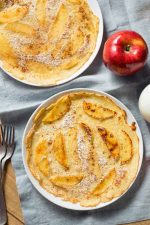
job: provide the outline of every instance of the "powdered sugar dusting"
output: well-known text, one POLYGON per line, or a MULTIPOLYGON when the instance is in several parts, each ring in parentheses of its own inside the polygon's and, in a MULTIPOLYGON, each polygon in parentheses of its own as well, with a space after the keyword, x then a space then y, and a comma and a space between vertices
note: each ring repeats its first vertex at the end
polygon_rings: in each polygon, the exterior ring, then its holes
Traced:
POLYGON ((52 57, 48 54, 50 53, 45 54, 45 53, 41 54, 40 54, 36 56, 35 57, 35 61, 41 62, 41 63, 53 66, 57 66, 61 63, 59 59, 52 60, 52 57))
POLYGON ((78 145, 78 151, 80 159, 86 159, 87 158, 86 149, 86 145, 84 140, 83 137, 79 136, 78 137, 77 141, 78 145))
POLYGON ((99 160, 98 161, 101 166, 105 166, 107 164, 107 160, 104 156, 100 156, 99 160))
POLYGON ((70 112, 66 114, 62 122, 62 126, 65 127, 73 127, 74 126, 74 122, 75 118, 73 114, 74 113, 70 113, 70 112))
POLYGON ((116 171, 118 176, 121 178, 124 178, 125 174, 127 171, 127 169, 123 168, 118 168, 120 169, 116 169, 118 170, 116 171))
POLYGON ((86 178, 81 181, 79 185, 76 186, 79 187, 79 191, 82 195, 83 194, 88 192, 91 185, 91 183, 95 182, 96 180, 96 176, 94 175, 90 175, 86 177, 86 178))
POLYGON ((88 155, 88 150, 86 144, 84 140, 84 136, 83 138, 79 133, 77 139, 78 149, 78 153, 79 157, 82 161, 82 166, 85 171, 88 167, 88 159, 87 161, 88 155))

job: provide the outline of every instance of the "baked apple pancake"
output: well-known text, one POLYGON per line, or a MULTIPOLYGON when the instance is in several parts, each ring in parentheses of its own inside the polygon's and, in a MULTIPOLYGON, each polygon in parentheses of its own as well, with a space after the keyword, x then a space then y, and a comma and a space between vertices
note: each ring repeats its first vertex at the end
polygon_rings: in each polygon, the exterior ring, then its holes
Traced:
POLYGON ((40 86, 55 85, 68 78, 80 69, 88 60, 95 49, 99 30, 99 21, 98 17, 94 15, 89 6, 87 0, 14 0, 4 6, 0 12, 0 59, 2 62, 3 69, 16 78, 25 82, 40 86))
POLYGON ((46 107, 40 108, 34 117, 32 126, 26 136, 25 147, 26 145, 26 159, 28 167, 35 178, 44 189, 55 196, 59 197, 63 200, 73 203, 78 203, 82 206, 87 207, 92 207, 96 206, 100 203, 108 202, 122 195, 131 185, 137 174, 139 166, 139 142, 135 124, 128 124, 125 111, 121 108, 112 100, 106 96, 86 91, 84 92, 73 92, 62 96, 46 107))

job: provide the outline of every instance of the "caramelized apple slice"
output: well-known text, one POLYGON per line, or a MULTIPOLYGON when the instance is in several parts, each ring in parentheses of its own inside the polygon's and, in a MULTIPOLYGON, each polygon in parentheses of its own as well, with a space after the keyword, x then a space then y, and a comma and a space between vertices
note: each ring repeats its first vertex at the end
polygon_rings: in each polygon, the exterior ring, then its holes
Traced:
POLYGON ((107 188, 111 186, 115 178, 116 174, 116 172, 114 168, 113 170, 111 170, 105 178, 91 191, 91 194, 98 196, 105 192, 107 188))
POLYGON ((76 185, 81 182, 82 178, 83 180, 83 175, 79 174, 75 175, 71 175, 61 176, 52 176, 50 179, 50 180, 53 184, 62 188, 65 188, 70 187, 76 185))
POLYGON ((65 141, 66 145, 66 149, 68 157, 68 160, 69 168, 74 168, 74 164, 78 165, 79 167, 81 164, 81 163, 78 153, 77 135, 77 128, 75 127, 71 127, 73 128, 69 128, 66 134, 65 141))
POLYGON ((42 173, 46 176, 49 176, 50 170, 48 159, 48 147, 46 141, 41 141, 43 142, 40 142, 36 148, 36 149, 34 157, 34 162, 36 166, 37 166, 41 173, 42 173))
POLYGON ((56 135, 52 144, 52 152, 53 152, 56 159, 63 167, 68 168, 67 158, 66 154, 65 143, 63 134, 60 132, 59 131, 56 135))
MULTIPOLYGON (((77 31, 73 33, 71 37, 67 41, 62 38, 55 46, 51 52, 52 57, 55 58, 56 58, 57 54, 60 53, 60 50, 62 46, 64 46, 60 55, 62 59, 66 59, 69 58, 70 60, 70 57, 74 56, 77 51, 81 48, 84 43, 84 36, 83 32, 79 29, 77 31)), ((75 56, 72 61, 76 62, 74 61, 76 61, 75 58, 76 60, 75 56)), ((72 64, 71 62, 70 65, 72 64)), ((73 66, 68 66, 71 67, 73 66)))
POLYGON ((66 96, 62 97, 59 101, 58 100, 52 109, 47 114, 43 119, 43 122, 46 123, 51 123, 63 117, 69 110, 71 105, 71 101, 69 97, 70 96, 66 96))
POLYGON ((28 12, 28 7, 25 5, 21 6, 19 5, 16 5, 12 6, 3 11, 0 12, 0 23, 12 23, 20 20, 25 17, 25 16, 28 12))
POLYGON ((101 171, 100 166, 98 162, 98 159, 96 151, 94 145, 94 138, 93 133, 91 129, 87 124, 83 123, 79 124, 84 132, 84 139, 86 143, 86 145, 89 151, 88 156, 88 161, 89 169, 90 173, 91 173, 97 176, 98 177, 102 176, 101 175, 101 171))
POLYGON ((44 156, 48 155, 47 154, 47 145, 46 140, 45 142, 44 140, 40 142, 37 146, 35 150, 35 154, 34 161, 37 166, 43 157, 44 156))
POLYGON ((53 40, 52 41, 55 39, 60 38, 60 37, 63 33, 65 30, 66 25, 68 17, 68 11, 65 5, 63 4, 62 4, 59 10, 54 22, 50 28, 48 35, 49 36, 49 40, 53 40))
POLYGON ((123 140, 123 144, 121 145, 120 152, 121 163, 124 164, 128 162, 132 159, 133 151, 132 141, 128 134, 124 131, 122 129, 123 140))
POLYGON ((36 33, 35 29, 31 26, 30 25, 18 22, 14 22, 14 23, 7 24, 5 27, 5 29, 9 30, 13 32, 18 33, 22 35, 24 35, 28 37, 31 37, 35 35, 36 33))
POLYGON ((7 61, 7 63, 12 64, 10 65, 16 66, 17 62, 17 59, 14 52, 13 51, 13 50, 12 46, 11 46, 9 41, 5 35, 4 34, 0 34, 0 59, 3 60, 7 61))
POLYGON ((37 0, 36 5, 36 14, 38 21, 41 26, 45 26, 46 22, 46 6, 47 0, 37 0))
POLYGON ((81 5, 81 0, 68 0, 68 2, 79 5, 80 3, 81 5))
POLYGON ((39 109, 34 118, 34 123, 39 123, 37 122, 41 121, 41 119, 46 110, 45 108, 41 108, 40 111, 39 109))
POLYGON ((82 123, 80 124, 85 133, 87 138, 92 145, 93 145, 93 139, 94 139, 91 128, 86 124, 84 123, 82 123))
POLYGON ((0 11, 2 11, 5 6, 5 1, 3 0, 1 0, 0 5, 0 11))
POLYGON ((76 13, 77 19, 77 20, 83 23, 84 30, 85 29, 86 29, 88 33, 92 34, 92 37, 96 35, 97 35, 98 28, 98 24, 99 22, 97 17, 92 13, 91 12, 90 8, 86 5, 88 4, 87 1, 82 1, 81 7, 80 5, 77 15, 76 13))
POLYGON ((39 163, 38 166, 38 167, 41 173, 43 173, 47 178, 49 176, 50 170, 49 163, 47 158, 42 159, 39 163))
POLYGON ((61 54, 61 58, 64 59, 74 55, 82 46, 84 42, 84 36, 83 32, 79 29, 71 36, 71 38, 67 44, 66 42, 66 45, 61 54))
POLYGON ((85 113, 90 116, 96 119, 104 120, 107 119, 114 117, 116 113, 113 111, 107 108, 102 107, 101 105, 95 104, 89 102, 85 102, 84 100, 83 104, 83 108, 85 113))
POLYGON ((98 131, 103 140, 111 154, 115 159, 118 159, 120 155, 120 150, 117 139, 115 138, 113 134, 103 127, 98 127, 98 131))

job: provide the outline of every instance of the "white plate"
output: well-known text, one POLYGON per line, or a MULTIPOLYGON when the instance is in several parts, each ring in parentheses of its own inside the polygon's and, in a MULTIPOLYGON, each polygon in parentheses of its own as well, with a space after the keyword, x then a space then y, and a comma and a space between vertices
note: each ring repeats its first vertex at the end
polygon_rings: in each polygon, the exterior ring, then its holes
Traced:
POLYGON ((88 2, 93 12, 99 19, 99 30, 97 39, 96 46, 94 51, 86 63, 76 72, 68 78, 61 81, 56 84, 52 85, 40 85, 36 84, 23 80, 21 80, 16 77, 12 74, 8 72, 4 69, 2 65, 2 61, 1 60, 0 65, 1 69, 11 77, 18 81, 32 86, 49 87, 56 86, 62 84, 63 84, 72 80, 82 74, 91 64, 94 60, 100 48, 103 36, 103 19, 100 7, 98 2, 96 1, 98 0, 88 0, 88 2))
POLYGON ((53 96, 48 99, 41 104, 35 111, 30 118, 26 126, 23 137, 22 144, 22 154, 24 166, 27 174, 30 180, 34 186, 45 198, 54 203, 62 207, 74 210, 83 210, 81 211, 87 210, 91 210, 101 208, 110 204, 116 201, 117 200, 127 192, 134 182, 138 175, 141 167, 143 156, 143 142, 141 132, 137 123, 137 122, 132 114, 126 106, 118 100, 112 96, 106 93, 101 91, 97 91, 83 88, 84 89, 75 89, 64 91, 53 96), (139 164, 137 173, 135 178, 129 187, 128 190, 119 197, 116 198, 111 201, 105 203, 101 203, 95 207, 83 207, 78 204, 75 204, 61 200, 61 198, 55 196, 49 193, 44 189, 42 188, 38 182, 31 173, 28 167, 26 160, 26 155, 25 138, 26 136, 33 124, 33 119, 36 114, 41 108, 46 107, 53 103, 55 101, 62 96, 66 94, 72 93, 75 92, 91 92, 100 94, 108 97, 111 99, 120 107, 127 113, 127 120, 130 124, 135 121, 137 129, 136 132, 139 139, 139 164))

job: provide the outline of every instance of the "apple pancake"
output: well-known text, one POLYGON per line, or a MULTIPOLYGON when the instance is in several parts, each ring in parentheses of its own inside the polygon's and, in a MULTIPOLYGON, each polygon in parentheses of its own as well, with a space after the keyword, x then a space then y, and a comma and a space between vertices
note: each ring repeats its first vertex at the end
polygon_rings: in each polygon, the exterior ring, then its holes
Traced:
POLYGON ((99 21, 98 17, 94 15, 89 6, 87 0, 15 0, 11 3, 7 4, 0 10, 0 59, 2 62, 2 67, 9 73, 18 79, 28 83, 41 86, 54 85, 68 78, 80 69, 88 60, 95 49, 99 28, 99 21))
POLYGON ((122 195, 130 186, 137 174, 139 162, 139 142, 135 126, 128 124, 126 114, 124 110, 120 108, 117 104, 108 97, 90 92, 74 92, 57 99, 51 104, 46 107, 39 110, 34 117, 32 126, 26 137, 26 158, 28 166, 33 176, 38 180, 40 185, 47 191, 52 194, 59 197, 63 200, 75 203, 80 203, 81 206, 88 207, 93 207, 102 202, 108 202, 113 199, 122 195))

